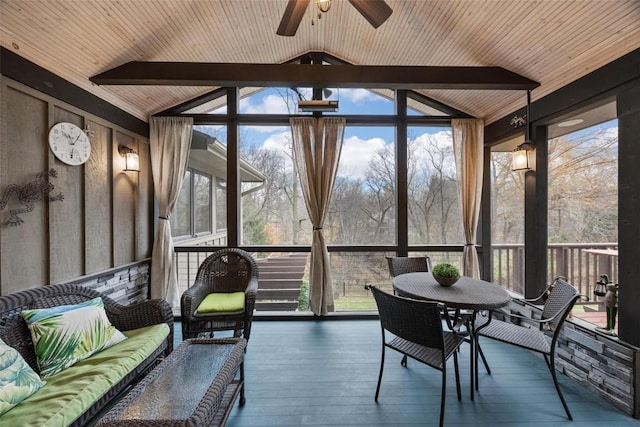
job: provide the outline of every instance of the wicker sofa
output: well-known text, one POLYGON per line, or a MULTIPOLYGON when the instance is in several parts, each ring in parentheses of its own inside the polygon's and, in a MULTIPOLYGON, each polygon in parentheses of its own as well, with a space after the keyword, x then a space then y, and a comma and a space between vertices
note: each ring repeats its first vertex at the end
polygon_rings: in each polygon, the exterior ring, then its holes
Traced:
POLYGON ((85 426, 111 401, 143 374, 148 372, 159 358, 169 354, 173 349, 173 315, 169 304, 163 300, 151 300, 127 306, 123 306, 94 290, 79 285, 59 284, 26 290, 0 297, 0 337, 4 342, 18 351, 29 365, 39 374, 38 364, 29 330, 21 315, 22 310, 57 307, 63 305, 77 304, 101 296, 109 322, 129 338, 46 379, 46 385, 0 417, 0 425, 12 425, 85 426), (78 368, 82 374, 70 372, 78 368))

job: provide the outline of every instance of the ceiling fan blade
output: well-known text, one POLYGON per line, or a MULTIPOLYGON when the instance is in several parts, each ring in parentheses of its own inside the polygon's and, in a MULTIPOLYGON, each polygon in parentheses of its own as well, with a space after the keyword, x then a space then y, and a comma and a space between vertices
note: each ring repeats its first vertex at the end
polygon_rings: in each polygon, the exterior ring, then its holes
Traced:
POLYGON ((310 0, 289 0, 276 33, 282 36, 294 36, 304 15, 310 0))
POLYGON ((370 24, 375 28, 377 28, 385 22, 389 18, 393 11, 386 3, 384 0, 348 0, 370 24))

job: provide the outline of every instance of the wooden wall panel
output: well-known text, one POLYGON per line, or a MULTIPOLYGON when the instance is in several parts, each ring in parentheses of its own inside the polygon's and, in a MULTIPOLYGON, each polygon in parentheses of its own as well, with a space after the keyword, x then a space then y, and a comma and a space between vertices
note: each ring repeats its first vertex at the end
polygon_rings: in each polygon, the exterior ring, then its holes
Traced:
POLYGON ((153 227, 145 226, 141 226, 147 224, 153 224, 153 201, 154 199, 149 146, 148 142, 138 139, 137 144, 140 161, 140 168, 141 172, 138 175, 138 179, 136 215, 136 259, 140 260, 146 258, 151 257, 153 237, 153 227))
POLYGON ((10 184, 24 185, 33 181, 38 174, 46 173, 53 166, 58 176, 49 180, 55 187, 54 193, 63 192, 64 201, 36 202, 33 211, 23 214, 24 224, 16 227, 6 225, 10 210, 20 206, 14 195, 5 210, 0 210, 0 294, 58 282, 66 282, 148 258, 151 252, 153 198, 148 140, 26 86, 0 75, 1 98, 0 143, 0 193, 10 184), (92 154, 83 166, 69 166, 57 160, 48 147, 48 132, 52 125, 62 121, 71 122, 83 128, 88 125, 91 130, 92 154), (123 173, 124 160, 118 153, 118 144, 126 145, 141 153, 141 173, 123 173))
MULTIPOLYGON (((12 184, 23 186, 33 181, 37 174, 47 171, 47 158, 49 150, 47 142, 48 124, 48 108, 47 103, 27 93, 7 86, 2 81, 2 117, 0 125, 2 129, 2 147, 0 159, 0 191, 4 192, 7 187, 12 184)), ((1 254, 0 285, 0 294, 4 295, 22 289, 34 287, 48 282, 48 263, 49 255, 48 246, 47 201, 41 200, 34 203, 32 211, 18 215, 25 222, 17 226, 11 226, 7 224, 10 209, 18 209, 24 207, 18 200, 16 195, 12 194, 4 210, 0 211, 0 250, 1 254)), ((59 179, 51 178, 51 182, 56 186, 54 192, 59 192, 61 187, 59 179)), ((51 202, 52 206, 62 202, 51 202)))
POLYGON ((111 187, 112 171, 111 167, 113 130, 109 127, 93 122, 89 122, 90 129, 93 133, 91 137, 92 145, 91 155, 85 166, 85 217, 86 231, 84 236, 85 246, 86 272, 95 272, 113 267, 112 244, 112 206, 111 187))
POLYGON ((135 234, 136 230, 135 223, 135 213, 137 185, 138 178, 136 172, 124 172, 124 158, 118 153, 118 146, 121 145, 137 150, 134 138, 116 130, 114 137, 112 158, 113 160, 113 236, 114 264, 119 265, 131 262, 135 260, 135 234))
MULTIPOLYGON (((54 283, 84 274, 84 232, 85 228, 83 211, 84 203, 84 165, 76 166, 70 166, 60 161, 51 153, 49 157, 49 167, 56 169, 58 175, 57 180, 64 193, 64 201, 60 203, 50 203, 49 213, 50 261, 50 282, 54 283)), ((58 107, 53 108, 53 121, 51 125, 61 122, 70 122, 84 129, 83 117, 58 107)))

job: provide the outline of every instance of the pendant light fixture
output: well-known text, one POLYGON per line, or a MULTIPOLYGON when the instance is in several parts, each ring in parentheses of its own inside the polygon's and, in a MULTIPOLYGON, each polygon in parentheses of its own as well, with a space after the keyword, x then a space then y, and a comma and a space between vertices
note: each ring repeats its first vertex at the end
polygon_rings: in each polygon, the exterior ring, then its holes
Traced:
POLYGON ((531 163, 530 154, 535 146, 534 141, 531 140, 530 135, 530 121, 531 116, 530 109, 530 89, 527 93, 526 120, 525 141, 513 150, 512 155, 512 171, 524 171, 531 170, 531 163))

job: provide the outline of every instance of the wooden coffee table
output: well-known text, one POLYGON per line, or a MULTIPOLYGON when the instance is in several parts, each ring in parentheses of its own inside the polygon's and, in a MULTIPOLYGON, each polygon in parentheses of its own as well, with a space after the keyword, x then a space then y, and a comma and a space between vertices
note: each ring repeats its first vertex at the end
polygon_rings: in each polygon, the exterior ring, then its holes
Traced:
POLYGON ((205 426, 224 426, 239 393, 241 406, 245 403, 244 388, 244 352, 247 342, 242 338, 228 338, 226 339, 190 339, 185 341, 149 374, 142 380, 97 423, 98 426, 182 426, 186 425, 205 426), (241 374, 236 378, 237 371, 241 374))

